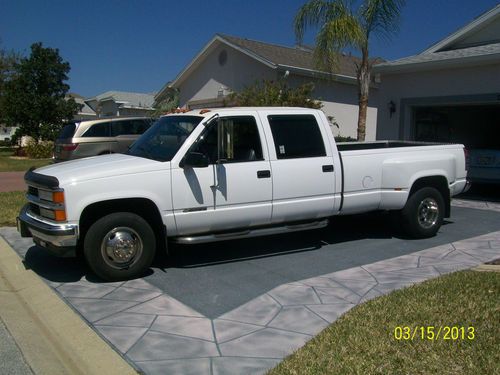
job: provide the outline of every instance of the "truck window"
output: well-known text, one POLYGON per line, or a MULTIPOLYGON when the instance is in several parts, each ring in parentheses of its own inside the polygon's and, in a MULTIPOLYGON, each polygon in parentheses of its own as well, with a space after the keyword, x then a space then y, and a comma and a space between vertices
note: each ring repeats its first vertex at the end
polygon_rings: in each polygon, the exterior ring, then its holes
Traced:
POLYGON ((268 119, 273 137, 276 151, 277 158, 282 159, 316 157, 325 156, 326 154, 323 138, 317 122, 313 115, 270 115, 268 119))
POLYGON ((183 115, 179 116, 166 116, 161 118, 150 127, 131 147, 127 153, 131 155, 159 161, 170 161, 190 134, 203 118, 199 116, 192 116, 183 115))
POLYGON ((90 126, 90 128, 81 136, 84 137, 109 137, 110 135, 110 127, 108 122, 104 122, 106 123, 100 123, 90 126))
POLYGON ((217 123, 211 126, 206 133, 201 136, 199 140, 194 146, 192 151, 203 153, 208 156, 210 163, 214 164, 219 160, 224 163, 231 162, 239 162, 263 160, 261 143, 256 122, 254 116, 236 116, 220 118, 217 123), (220 148, 218 152, 218 144, 220 148))

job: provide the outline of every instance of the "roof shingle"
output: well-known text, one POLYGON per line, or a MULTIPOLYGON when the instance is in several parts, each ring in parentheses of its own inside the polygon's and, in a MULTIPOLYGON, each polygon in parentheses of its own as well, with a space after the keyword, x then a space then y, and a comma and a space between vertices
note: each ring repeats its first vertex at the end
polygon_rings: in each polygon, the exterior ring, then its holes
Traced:
MULTIPOLYGON (((310 70, 319 71, 314 60, 314 53, 312 48, 304 47, 289 47, 273 44, 221 34, 217 34, 224 40, 262 58, 275 65, 287 66, 310 70)), ((339 58, 338 67, 338 74, 354 77, 356 76, 356 65, 361 59, 350 55, 341 54, 339 58)))

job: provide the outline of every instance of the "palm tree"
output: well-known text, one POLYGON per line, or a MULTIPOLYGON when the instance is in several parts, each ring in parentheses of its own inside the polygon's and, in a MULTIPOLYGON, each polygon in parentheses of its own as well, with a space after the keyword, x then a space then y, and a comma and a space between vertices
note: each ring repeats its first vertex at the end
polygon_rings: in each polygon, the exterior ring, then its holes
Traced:
POLYGON ((401 10, 406 0, 364 0, 357 9, 353 9, 353 0, 310 0, 299 9, 294 21, 295 34, 299 43, 303 41, 304 32, 309 28, 319 29, 316 36, 315 59, 320 67, 333 71, 337 67, 339 53, 346 48, 353 48, 361 52, 361 61, 356 68, 358 84, 359 104, 358 127, 357 132, 359 141, 365 141, 367 110, 371 77, 371 69, 373 62, 369 57, 369 46, 370 38, 374 35, 380 37, 388 38, 397 31, 401 10))

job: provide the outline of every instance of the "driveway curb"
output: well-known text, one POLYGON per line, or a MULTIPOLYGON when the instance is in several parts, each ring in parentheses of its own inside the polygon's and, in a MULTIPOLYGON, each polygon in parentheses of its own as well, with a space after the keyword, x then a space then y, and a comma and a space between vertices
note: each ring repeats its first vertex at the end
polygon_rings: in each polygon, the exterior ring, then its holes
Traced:
POLYGON ((0 304, 0 316, 22 352, 27 362, 36 374, 125 374, 136 374, 135 370, 107 344, 31 270, 27 270, 19 257, 4 239, 0 237, 0 304))

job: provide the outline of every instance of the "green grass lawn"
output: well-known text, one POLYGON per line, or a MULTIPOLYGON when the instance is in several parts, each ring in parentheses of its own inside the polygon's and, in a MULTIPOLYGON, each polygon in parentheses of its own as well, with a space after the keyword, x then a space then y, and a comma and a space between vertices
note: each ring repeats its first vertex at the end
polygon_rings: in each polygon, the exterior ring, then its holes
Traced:
POLYGON ((25 196, 25 192, 0 192, 0 226, 16 226, 16 218, 19 212, 22 207, 26 202, 25 196))
POLYGON ((17 158, 12 157, 14 150, 13 148, 0 148, 0 172, 23 171, 27 170, 33 166, 37 168, 50 164, 52 161, 52 159, 39 159, 17 158))
POLYGON ((500 374, 500 272, 488 272, 464 271, 448 275, 413 286, 370 301, 354 308, 271 371, 271 375, 286 374, 500 374), (418 338, 420 331, 413 340, 395 340, 394 331, 397 326, 421 327, 434 326, 436 335, 438 327, 451 326, 465 327, 467 336, 467 327, 474 327, 475 339, 443 340, 443 329, 439 339, 431 340, 418 338))

